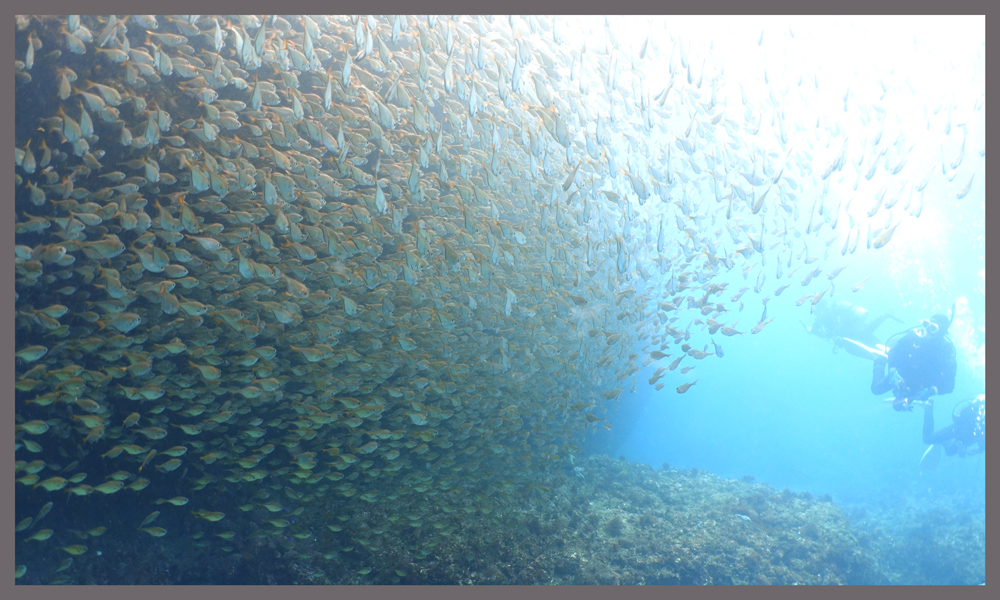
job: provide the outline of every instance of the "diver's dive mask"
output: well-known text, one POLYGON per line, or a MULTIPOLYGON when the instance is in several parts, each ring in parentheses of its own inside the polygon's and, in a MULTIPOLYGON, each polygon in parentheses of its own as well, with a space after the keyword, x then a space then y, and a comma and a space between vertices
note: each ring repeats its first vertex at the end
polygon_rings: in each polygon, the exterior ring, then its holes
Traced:
POLYGON ((916 330, 916 332, 919 337, 926 338, 937 335, 941 329, 938 324, 928 319, 924 319, 916 330))
POLYGON ((948 317, 942 314, 934 314, 929 318, 921 321, 921 325, 918 329, 918 335, 924 338, 933 337, 942 337, 947 334, 954 317, 954 310, 952 310, 952 317, 948 317))

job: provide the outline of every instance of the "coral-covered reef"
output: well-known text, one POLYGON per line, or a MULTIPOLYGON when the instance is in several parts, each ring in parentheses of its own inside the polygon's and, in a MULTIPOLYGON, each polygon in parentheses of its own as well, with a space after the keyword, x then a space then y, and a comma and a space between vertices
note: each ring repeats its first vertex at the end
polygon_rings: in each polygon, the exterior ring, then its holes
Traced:
MULTIPOLYGON (((975 521, 939 516, 913 520, 903 536, 870 526, 878 514, 854 515, 867 520, 863 527, 853 526, 831 498, 775 489, 748 476, 735 481, 694 469, 656 468, 598 455, 550 472, 537 484, 497 500, 490 515, 477 515, 455 529, 430 521, 392 535, 380 526, 389 516, 380 504, 349 514, 330 513, 330 530, 302 538, 244 535, 232 540, 232 551, 200 556, 179 542, 174 551, 168 540, 118 547, 111 533, 91 541, 93 549, 68 571, 46 576, 38 569, 29 571, 19 583, 474 584, 684 584, 865 584, 942 582, 940 573, 922 571, 921 553, 940 552, 949 539, 974 538, 975 521), (909 560, 892 558, 919 537, 934 542, 915 549, 909 560)), ((962 562, 949 555, 940 558, 950 563, 962 562)), ((947 581, 965 581, 945 574, 947 581)), ((397 509, 406 518, 406 505, 397 509)))

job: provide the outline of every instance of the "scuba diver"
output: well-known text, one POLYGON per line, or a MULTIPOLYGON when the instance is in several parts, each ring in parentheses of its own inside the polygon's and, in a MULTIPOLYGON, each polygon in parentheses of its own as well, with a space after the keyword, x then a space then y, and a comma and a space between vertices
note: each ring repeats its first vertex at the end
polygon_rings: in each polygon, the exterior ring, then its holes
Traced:
POLYGON ((975 398, 959 402, 952 410, 952 423, 936 431, 934 427, 933 404, 932 399, 924 404, 923 443, 930 445, 921 461, 921 468, 926 471, 935 468, 942 452, 950 456, 969 456, 985 452, 985 394, 981 394, 975 398))
POLYGON ((850 354, 864 358, 869 358, 867 353, 859 349, 855 344, 845 343, 845 338, 859 342, 865 345, 875 347, 879 339, 875 332, 880 325, 889 319, 902 323, 902 321, 889 313, 870 319, 869 311, 845 301, 840 301, 835 303, 821 302, 815 308, 814 319, 811 326, 805 326, 807 332, 823 339, 832 340, 834 344, 834 351, 841 347, 850 354))
POLYGON ((890 344, 887 353, 876 353, 871 390, 873 394, 879 395, 891 390, 894 397, 893 406, 896 411, 911 410, 914 402, 927 401, 931 396, 951 393, 954 389, 956 370, 956 355, 954 345, 947 334, 954 315, 954 305, 951 318, 939 313, 921 322, 920 326, 892 336, 889 341, 899 335, 903 337, 896 343, 890 344))

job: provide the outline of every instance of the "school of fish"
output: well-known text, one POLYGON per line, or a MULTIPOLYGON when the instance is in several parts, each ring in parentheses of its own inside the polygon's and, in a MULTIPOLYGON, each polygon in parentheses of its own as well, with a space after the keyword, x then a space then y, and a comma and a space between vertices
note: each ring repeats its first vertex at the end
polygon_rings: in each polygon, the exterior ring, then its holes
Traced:
MULTIPOLYGON (((921 215, 926 182, 887 185, 874 199, 863 223, 846 213, 851 201, 819 192, 846 166, 865 178, 904 169, 911 146, 877 109, 857 108, 877 133, 863 141, 847 139, 835 123, 792 128, 774 97, 727 105, 716 97, 738 82, 668 31, 626 50, 603 18, 588 19, 595 32, 584 45, 570 45, 562 17, 267 16, 77 16, 16 18, 15 270, 16 446, 18 577, 36 566, 21 563, 22 546, 49 544, 62 555, 49 580, 87 558, 87 539, 105 534, 170 537, 173 522, 198 520, 191 550, 230 551, 237 536, 310 539, 330 559, 357 543, 371 550, 402 527, 427 533, 418 558, 433 552, 433 540, 494 511, 495 497, 531 487, 536 472, 571 461, 588 427, 611 427, 607 413, 645 364, 670 359, 647 382, 658 390, 681 363, 725 356, 717 337, 760 333, 767 324, 767 295, 811 285, 798 304, 820 302, 841 270, 812 268, 820 252, 854 253, 863 235, 872 250, 887 246, 898 227, 921 215), (114 508, 138 501, 155 510, 137 523, 95 522, 67 531, 37 528, 50 509, 68 516, 79 501, 114 508), (738 331, 733 319, 749 290, 763 297, 764 313, 751 329, 738 331), (350 515, 372 504, 386 512, 383 528, 350 531, 350 515), (669 84, 649 90, 642 69, 654 54, 669 67, 669 84), (720 277, 736 268, 754 285, 729 294, 720 277), (812 158, 832 142, 831 159, 812 158)), ((963 159, 958 155, 933 166, 954 177, 963 159)), ((675 380, 680 395, 697 382, 675 380)))

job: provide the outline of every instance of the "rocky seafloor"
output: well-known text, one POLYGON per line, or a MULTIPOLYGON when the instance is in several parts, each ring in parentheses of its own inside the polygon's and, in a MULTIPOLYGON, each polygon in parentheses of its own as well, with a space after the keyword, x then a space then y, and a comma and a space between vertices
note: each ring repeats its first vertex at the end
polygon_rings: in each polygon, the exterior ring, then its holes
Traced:
POLYGON ((579 460, 506 502, 498 501, 490 517, 471 520, 446 537, 415 529, 395 539, 370 535, 386 517, 376 503, 343 525, 365 536, 350 535, 332 555, 312 539, 283 542, 252 540, 235 544, 236 550, 207 557, 190 553, 183 541, 119 547, 108 538, 99 557, 96 552, 53 579, 24 577, 18 583, 147 584, 588 584, 657 585, 765 584, 786 585, 886 584, 978 584, 982 577, 985 557, 984 520, 963 510, 926 506, 889 507, 884 511, 853 508, 846 513, 830 498, 776 489, 748 478, 729 480, 696 469, 661 468, 598 456, 579 460))
POLYGON ((983 506, 971 503, 963 496, 939 497, 931 499, 898 498, 883 506, 848 506, 843 509, 855 531, 864 532, 859 538, 867 553, 875 559, 878 568, 889 584, 920 585, 976 585, 985 580, 985 511, 983 506))

